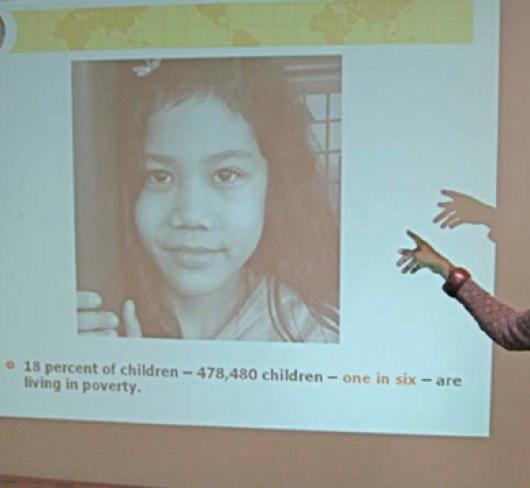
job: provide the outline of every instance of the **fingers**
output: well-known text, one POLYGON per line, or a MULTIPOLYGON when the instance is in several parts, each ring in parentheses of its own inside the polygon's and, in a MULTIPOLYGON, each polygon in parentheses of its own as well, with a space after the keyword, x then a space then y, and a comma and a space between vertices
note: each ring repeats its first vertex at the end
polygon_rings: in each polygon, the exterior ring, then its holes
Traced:
POLYGON ((116 314, 106 311, 80 311, 78 314, 78 332, 84 332, 94 330, 107 330, 116 329, 119 324, 119 319, 116 314))
POLYGON ((448 228, 453 229, 463 224, 463 222, 458 215, 455 215, 455 216, 447 220, 442 227, 443 228, 448 228))
POLYGON ((403 266, 401 272, 404 274, 409 273, 413 273, 417 271, 421 268, 421 265, 416 258, 412 257, 410 260, 407 264, 403 266))
POLYGON ((123 315, 125 326, 125 335, 128 337, 142 337, 142 332, 141 325, 136 315, 135 304, 131 298, 125 301, 123 308, 123 315))
MULTIPOLYGON (((119 317, 114 313, 109 311, 97 310, 102 304, 102 298, 98 293, 89 291, 77 291, 78 321, 78 333, 84 336, 95 336, 114 337, 118 336, 119 317)), ((134 302, 130 299, 125 302, 123 309, 123 316, 126 334, 129 337, 142 337, 141 325, 136 315, 135 306, 134 302)))
POLYGON ((432 247, 418 235, 411 230, 407 230, 407 235, 413 239, 417 246, 416 249, 399 249, 398 252, 401 256, 396 263, 398 267, 401 267, 402 273, 415 273, 424 267, 429 266, 427 256, 433 252, 432 247))
POLYGON ((418 235, 412 231, 411 230, 407 230, 407 235, 414 240, 415 244, 416 244, 418 249, 425 244, 425 241, 418 235))
POLYGON ((77 309, 94 309, 100 307, 102 304, 102 298, 98 293, 90 291, 77 291, 77 309))
POLYGON ((401 256, 396 263, 397 266, 401 266, 408 262, 410 260, 414 258, 413 251, 406 249, 401 249, 397 251, 401 254, 401 256))
POLYGON ((452 229, 464 223, 458 212, 447 209, 443 211, 433 219, 433 223, 439 223, 442 229, 448 228, 452 229))
POLYGON ((459 198, 460 197, 468 196, 466 194, 456 191, 452 190, 442 189, 440 193, 445 196, 454 200, 459 198))
POLYGON ((412 238, 412 239, 416 241, 417 240, 421 240, 421 239, 417 234, 410 230, 407 230, 406 232, 408 236, 412 238))
POLYGON ((118 336, 117 328, 119 325, 119 318, 115 313, 108 311, 98 310, 102 303, 102 298, 98 293, 90 291, 77 291, 77 325, 79 334, 85 336, 118 336))
POLYGON ((398 259, 396 265, 402 268, 401 270, 404 274, 409 272, 413 273, 419 270, 422 266, 421 264, 413 252, 410 252, 410 250, 399 250, 407 253, 403 255, 398 259))
POLYGON ((407 229, 407 235, 413 239, 417 246, 416 249, 407 249, 403 248, 398 250, 398 252, 401 256, 396 263, 397 267, 401 267, 401 272, 404 273, 415 272, 422 267, 417 258, 417 253, 424 242, 418 235, 411 231, 407 229))
POLYGON ((447 218, 449 215, 457 213, 454 210, 450 209, 446 209, 441 212, 433 219, 433 223, 438 223, 443 220, 447 218))
POLYGON ((462 200, 469 197, 462 193, 456 191, 443 189, 441 190, 441 194, 451 199, 450 201, 440 202, 436 206, 445 209, 433 218, 433 223, 438 224, 439 222, 441 229, 450 228, 454 228, 462 223, 463 223, 459 215, 459 210, 462 210, 461 206, 464 202, 462 200))
POLYGON ((399 250, 398 248, 398 253, 404 256, 406 256, 414 254, 416 251, 416 249, 404 248, 400 248, 399 250))

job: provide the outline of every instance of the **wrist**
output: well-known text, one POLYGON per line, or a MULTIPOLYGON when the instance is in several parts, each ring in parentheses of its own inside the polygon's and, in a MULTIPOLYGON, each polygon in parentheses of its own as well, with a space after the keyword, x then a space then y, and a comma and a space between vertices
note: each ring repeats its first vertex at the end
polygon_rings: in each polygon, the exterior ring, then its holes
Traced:
POLYGON ((470 279, 471 275, 466 269, 458 267, 451 266, 445 282, 443 286, 443 289, 446 294, 452 297, 456 297, 457 294, 461 287, 470 279))
POLYGON ((441 259, 432 269, 432 271, 437 274, 444 278, 446 281, 449 276, 451 271, 454 267, 447 259, 441 259))

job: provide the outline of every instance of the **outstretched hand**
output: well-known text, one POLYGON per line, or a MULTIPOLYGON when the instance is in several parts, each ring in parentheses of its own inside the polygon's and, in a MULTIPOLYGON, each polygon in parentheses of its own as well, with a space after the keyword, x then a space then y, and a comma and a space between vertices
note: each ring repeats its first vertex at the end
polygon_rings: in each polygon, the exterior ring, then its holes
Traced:
POLYGON ((485 204, 479 200, 466 194, 451 190, 441 190, 442 195, 447 197, 451 200, 438 203, 438 207, 443 209, 433 220, 434 224, 439 224, 442 229, 448 228, 453 229, 465 223, 470 224, 483 224, 490 227, 495 213, 495 208, 485 204))
POLYGON ((439 253, 428 243, 412 231, 407 230, 407 235, 412 238, 416 245, 416 248, 399 249, 398 251, 401 256, 397 262, 397 266, 402 268, 402 273, 409 273, 413 274, 423 268, 428 268, 433 272, 447 278, 449 275, 452 265, 446 258, 439 253))

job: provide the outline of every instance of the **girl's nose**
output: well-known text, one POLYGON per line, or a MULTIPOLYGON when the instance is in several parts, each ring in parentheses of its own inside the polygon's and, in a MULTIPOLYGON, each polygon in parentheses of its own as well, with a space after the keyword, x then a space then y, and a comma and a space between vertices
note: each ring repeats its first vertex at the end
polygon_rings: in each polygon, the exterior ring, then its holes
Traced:
POLYGON ((190 182, 176 189, 175 199, 170 218, 171 225, 176 228, 197 229, 207 229, 211 228, 212 216, 211 198, 208 196, 208 192, 200 185, 196 184, 190 182))

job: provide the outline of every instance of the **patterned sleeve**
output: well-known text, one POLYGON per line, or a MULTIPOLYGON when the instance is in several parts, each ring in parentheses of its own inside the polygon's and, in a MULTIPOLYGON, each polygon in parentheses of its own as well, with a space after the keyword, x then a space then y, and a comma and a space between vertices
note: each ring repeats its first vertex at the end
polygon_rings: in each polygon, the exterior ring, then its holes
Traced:
POLYGON ((460 301, 476 320, 483 331, 488 335, 497 343, 506 349, 515 350, 530 350, 530 309, 523 312, 518 312, 497 300, 479 286, 473 280, 468 280, 459 290, 456 298, 460 301))

